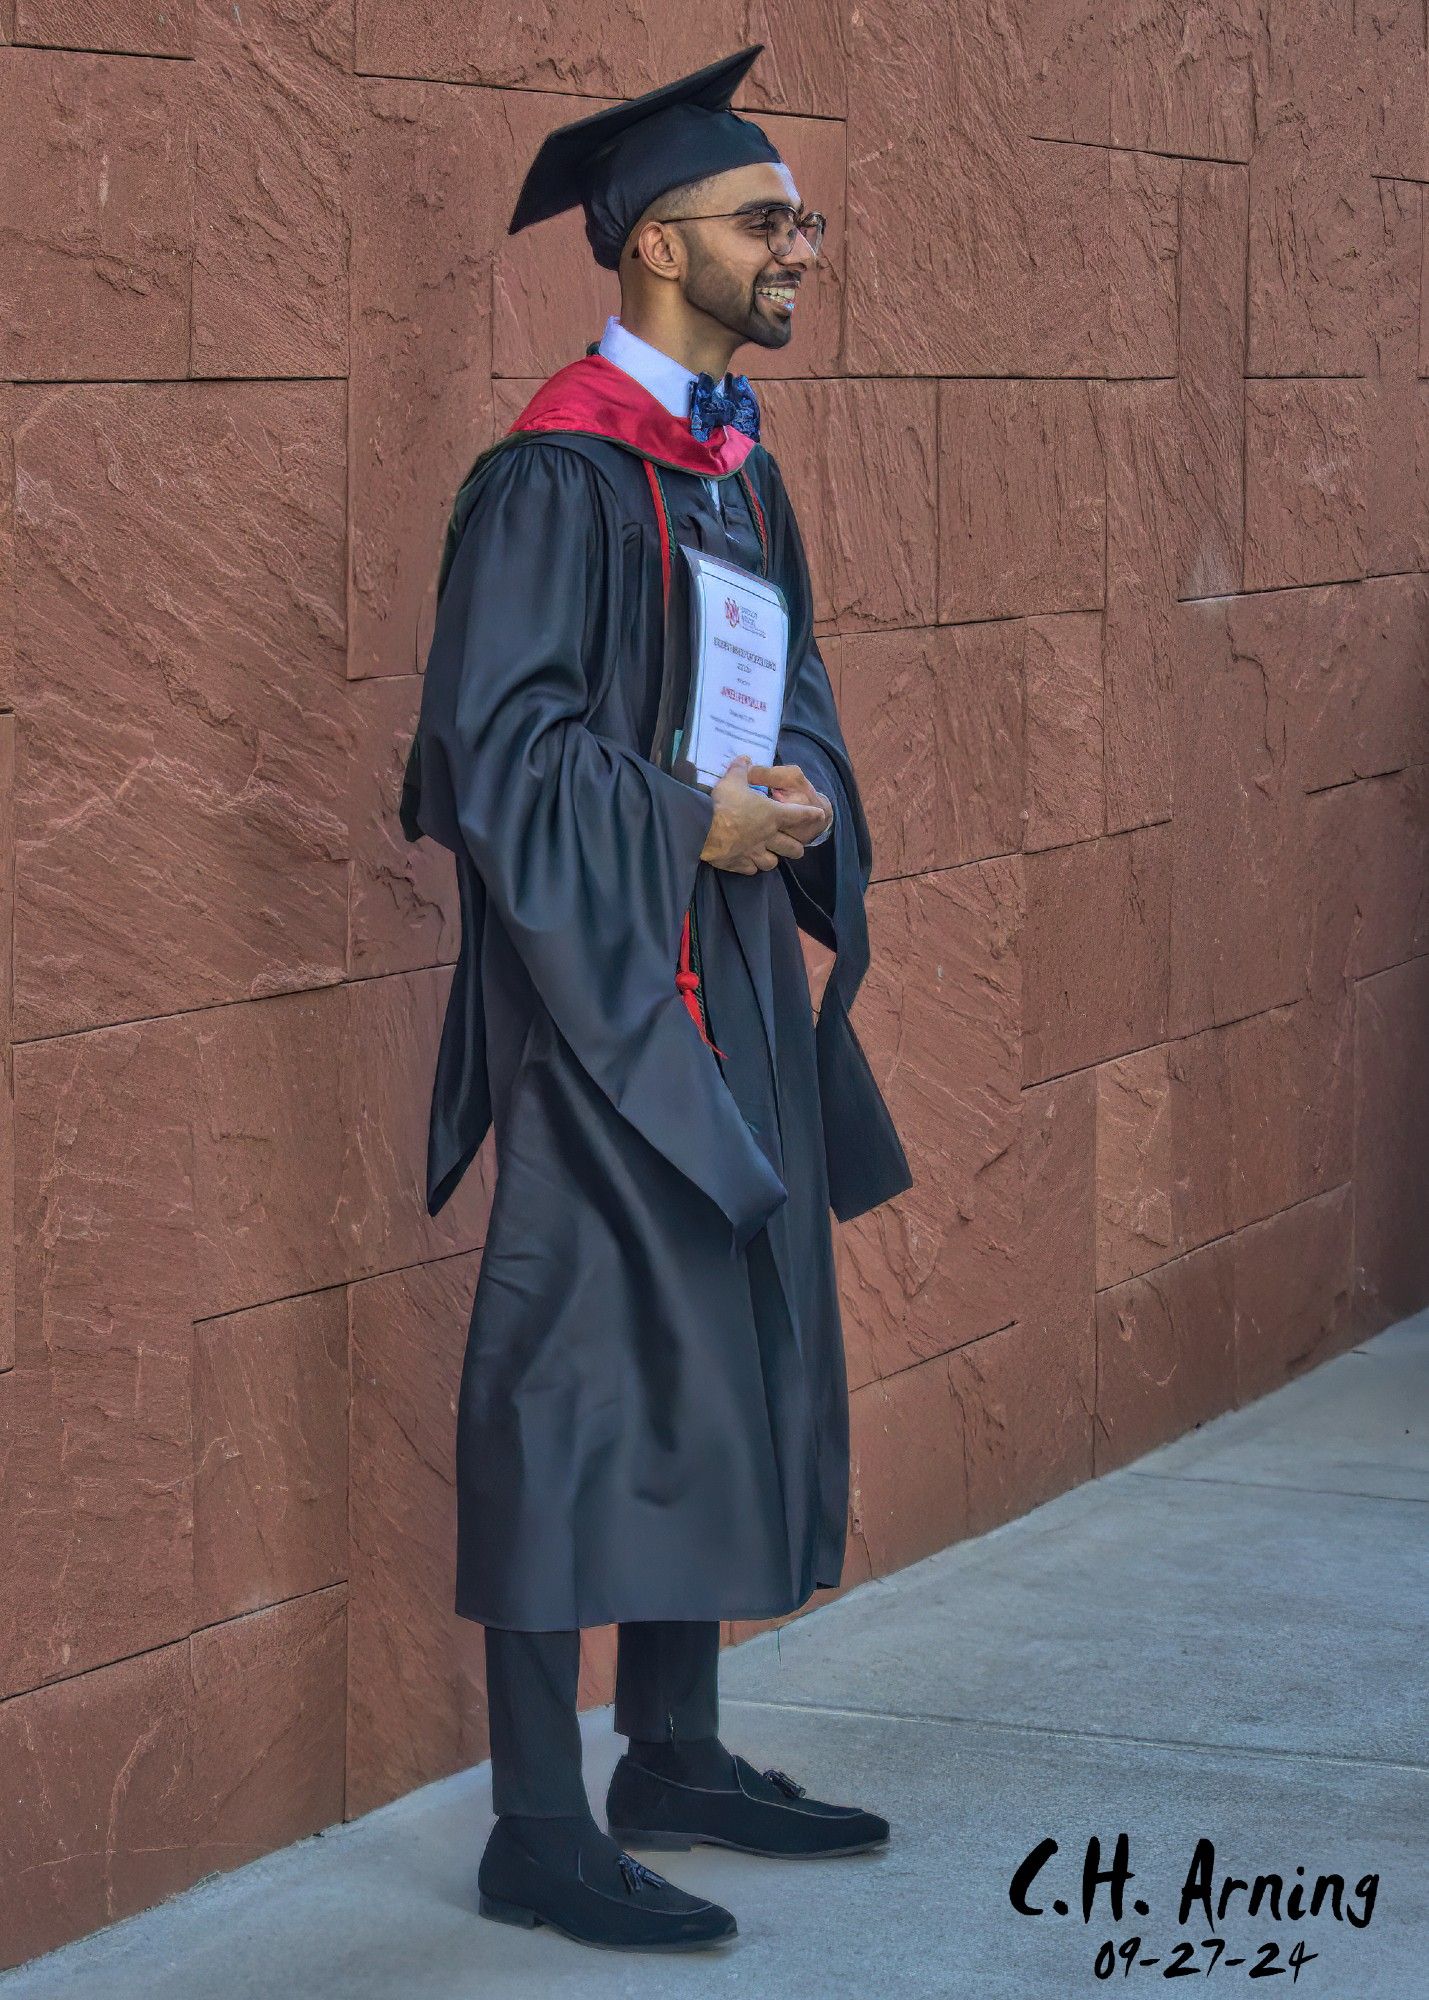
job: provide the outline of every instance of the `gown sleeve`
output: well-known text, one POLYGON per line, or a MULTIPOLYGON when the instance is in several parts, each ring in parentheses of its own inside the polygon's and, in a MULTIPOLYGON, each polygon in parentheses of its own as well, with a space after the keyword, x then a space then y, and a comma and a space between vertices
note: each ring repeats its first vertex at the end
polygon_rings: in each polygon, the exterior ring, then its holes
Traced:
POLYGON ((779 861, 799 927, 836 955, 821 1000, 816 1039, 831 1205, 840 1220, 848 1220, 913 1185, 913 1177, 901 1142, 853 1027, 850 1012, 871 960, 865 902, 872 871, 872 846, 861 799, 826 668, 813 635, 812 587, 802 540, 777 467, 771 457, 770 521, 774 560, 790 604, 790 675, 777 742, 777 761, 798 764, 814 787, 831 800, 835 812, 828 840, 806 847, 799 858, 779 861))
POLYGON ((761 1151, 674 984, 681 930, 714 810, 712 800, 587 723, 593 690, 618 668, 629 639, 613 627, 619 598, 620 534, 614 491, 584 455, 551 441, 531 439, 503 451, 486 471, 439 599, 417 731, 421 829, 464 847, 482 881, 487 909, 502 925, 561 1037, 619 1114, 722 1210, 741 1249, 788 1192, 761 1151))

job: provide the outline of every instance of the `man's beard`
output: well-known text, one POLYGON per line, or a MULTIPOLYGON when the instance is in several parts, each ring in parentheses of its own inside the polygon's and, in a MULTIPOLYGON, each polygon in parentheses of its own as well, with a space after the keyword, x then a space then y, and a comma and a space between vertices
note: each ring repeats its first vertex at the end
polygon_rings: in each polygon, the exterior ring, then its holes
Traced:
POLYGON ((754 282, 737 278, 714 258, 692 250, 684 294, 689 303, 741 338, 773 350, 787 345, 793 329, 793 317, 779 321, 761 311, 753 294, 754 282))

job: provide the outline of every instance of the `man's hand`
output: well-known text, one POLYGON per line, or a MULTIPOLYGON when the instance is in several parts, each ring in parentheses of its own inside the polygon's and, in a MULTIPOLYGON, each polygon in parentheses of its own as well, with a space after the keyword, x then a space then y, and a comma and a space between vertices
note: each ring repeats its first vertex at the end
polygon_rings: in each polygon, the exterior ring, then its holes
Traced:
POLYGON ((814 828, 809 838, 816 839, 833 821, 833 806, 826 796, 816 790, 798 765, 752 766, 745 772, 749 785, 767 785, 775 799, 788 803, 817 804, 822 808, 824 815, 823 825, 814 828))
POLYGON ((754 766, 746 755, 737 756, 710 791, 716 808, 700 859, 728 871, 748 875, 776 868, 781 858, 799 859, 807 842, 817 837, 832 816, 832 807, 815 792, 796 765, 754 766), (777 787, 780 796, 768 796, 752 787, 758 783, 777 787))

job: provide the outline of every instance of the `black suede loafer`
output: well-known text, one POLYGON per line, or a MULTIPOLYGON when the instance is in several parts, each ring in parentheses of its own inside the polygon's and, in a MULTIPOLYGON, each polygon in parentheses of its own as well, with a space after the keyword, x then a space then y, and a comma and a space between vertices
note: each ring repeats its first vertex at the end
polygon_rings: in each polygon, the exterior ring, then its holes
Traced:
POLYGON ((724 1906, 687 1893, 625 1852, 594 1823, 573 1818, 545 1820, 497 1818, 478 1868, 479 1914, 528 1929, 545 1923, 574 1941, 606 1948, 632 1950, 691 1950, 713 1945, 737 1935, 736 1919, 724 1906))
POLYGON ((883 1847, 889 1840, 889 1822, 875 1813, 807 1798, 803 1788, 777 1768, 758 1773, 742 1756, 730 1752, 730 1780, 728 1786, 697 1785, 647 1768, 625 1753, 615 1767, 605 1801, 610 1836, 625 1846, 685 1850, 698 1842, 733 1848, 750 1853, 791 1858, 840 1855, 883 1847))

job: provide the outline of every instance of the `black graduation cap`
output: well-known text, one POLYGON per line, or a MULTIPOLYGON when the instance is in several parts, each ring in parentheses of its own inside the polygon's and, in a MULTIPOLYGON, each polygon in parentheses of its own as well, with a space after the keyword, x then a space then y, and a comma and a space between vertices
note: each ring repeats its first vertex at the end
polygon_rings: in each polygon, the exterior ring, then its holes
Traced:
POLYGON ((544 140, 525 178, 509 228, 510 234, 580 204, 584 207, 586 233, 598 264, 616 269, 624 243, 644 210, 660 195, 691 181, 759 162, 780 161, 781 155, 758 126, 728 109, 733 94, 765 45, 756 44, 668 85, 555 130, 544 140))

